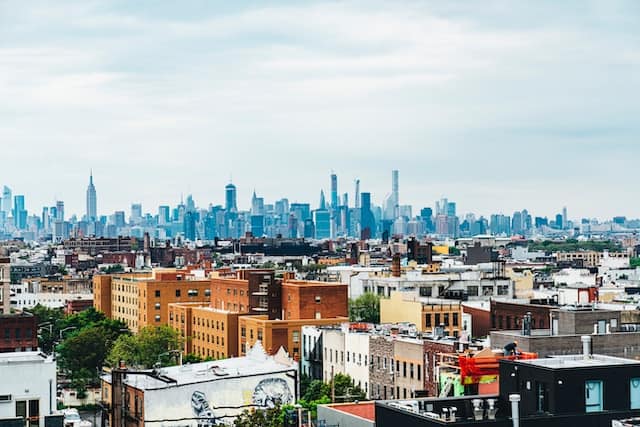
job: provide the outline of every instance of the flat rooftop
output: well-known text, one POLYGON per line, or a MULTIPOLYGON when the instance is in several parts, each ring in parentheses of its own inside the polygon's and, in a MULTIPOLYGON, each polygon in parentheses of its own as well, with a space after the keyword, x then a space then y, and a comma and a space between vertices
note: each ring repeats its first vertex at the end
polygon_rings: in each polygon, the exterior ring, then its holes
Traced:
MULTIPOLYGON (((180 366, 165 367, 157 370, 158 376, 148 375, 128 375, 125 380, 126 384, 141 390, 154 390, 185 385, 221 380, 232 378, 291 371, 296 369, 294 364, 289 365, 276 361, 276 357, 271 357, 266 354, 261 344, 257 343, 248 353, 247 356, 180 366)), ((111 375, 105 375, 101 377, 105 382, 111 383, 111 375)))
POLYGON ((375 402, 363 402, 361 403, 352 403, 336 404, 326 405, 326 407, 358 417, 375 423, 375 402))
POLYGON ((0 365, 16 364, 21 363, 42 363, 48 361, 54 362, 53 360, 43 353, 36 351, 27 351, 23 352, 16 352, 0 353, 0 365))
POLYGON ((581 354, 580 355, 550 356, 550 358, 540 359, 518 360, 516 363, 540 367, 544 367, 552 369, 567 369, 572 368, 595 367, 617 366, 624 365, 633 365, 640 366, 640 361, 610 356, 600 355, 592 355, 586 358, 581 354))

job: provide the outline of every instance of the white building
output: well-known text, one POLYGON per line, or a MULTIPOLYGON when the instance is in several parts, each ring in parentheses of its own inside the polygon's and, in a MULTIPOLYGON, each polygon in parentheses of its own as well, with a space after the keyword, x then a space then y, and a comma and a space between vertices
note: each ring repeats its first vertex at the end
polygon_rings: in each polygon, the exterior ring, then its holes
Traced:
POLYGON ((322 363, 322 330, 316 326, 302 326, 302 356, 300 361, 301 373, 309 377, 313 380, 323 380, 322 363))
POLYGON ((30 419, 34 426, 45 427, 45 416, 51 415, 56 409, 56 362, 50 357, 38 352, 32 351, 30 352, 6 353, 0 353, 0 420, 21 417, 30 419))
POLYGON ((359 386, 369 397, 369 342, 370 334, 366 332, 359 332, 349 331, 349 324, 343 324, 341 328, 322 328, 323 363, 324 375, 323 381, 327 383, 331 381, 332 374, 348 374, 352 379, 355 385, 359 386))
MULTIPOLYGON (((278 405, 294 404, 298 397, 298 364, 289 357, 282 348, 275 356, 268 356, 259 340, 246 356, 196 364, 163 368, 153 373, 133 374, 127 373, 123 381, 129 398, 126 410, 128 417, 136 420, 140 425, 161 427, 170 426, 210 426, 222 424, 233 424, 234 419, 245 410, 273 408, 278 405)), ((102 377, 103 400, 111 405, 120 405, 119 400, 121 393, 111 388, 112 376, 106 375, 102 377)), ((111 420, 110 425, 117 425, 120 420, 111 420)))
POLYGON ((51 309, 58 308, 63 308, 68 300, 93 300, 93 294, 84 292, 77 293, 40 292, 40 284, 36 281, 24 281, 19 284, 13 284, 10 286, 11 296, 11 308, 20 310, 25 309, 32 308, 39 304, 51 309))
POLYGON ((345 283, 349 285, 349 298, 356 299, 364 293, 363 280, 375 277, 380 277, 388 275, 389 269, 388 267, 367 267, 356 265, 352 266, 331 266, 326 269, 327 275, 340 283, 345 283))

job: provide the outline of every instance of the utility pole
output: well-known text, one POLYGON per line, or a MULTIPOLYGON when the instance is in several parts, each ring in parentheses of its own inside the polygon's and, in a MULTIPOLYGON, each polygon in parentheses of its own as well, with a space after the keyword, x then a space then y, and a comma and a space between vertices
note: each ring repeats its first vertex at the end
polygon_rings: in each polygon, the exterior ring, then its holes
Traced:
POLYGON ((334 371, 334 366, 332 366, 331 369, 331 397, 332 403, 335 403, 335 390, 334 371))

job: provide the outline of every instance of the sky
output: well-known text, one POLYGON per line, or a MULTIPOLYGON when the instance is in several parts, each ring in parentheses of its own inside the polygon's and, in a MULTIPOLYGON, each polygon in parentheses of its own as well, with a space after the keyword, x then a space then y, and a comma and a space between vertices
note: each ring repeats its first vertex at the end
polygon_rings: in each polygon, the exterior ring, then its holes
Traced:
POLYGON ((0 0, 0 183, 25 196, 27 209, 36 213, 59 198, 65 202, 67 212, 84 213, 89 170, 93 170, 100 215, 127 210, 132 202, 141 202, 145 211, 156 212, 159 204, 176 204, 182 195, 192 194, 199 207, 224 203, 224 186, 232 179, 237 186, 239 208, 248 208, 253 189, 269 203, 281 197, 318 204, 320 189, 329 190, 331 170, 338 175, 339 193, 348 192, 353 203, 354 180, 359 177, 362 191, 371 191, 373 203, 381 203, 391 188, 391 169, 400 169, 400 203, 414 205, 414 213, 444 196, 457 202, 459 212, 508 213, 526 208, 534 215, 553 215, 567 205, 570 218, 624 216, 640 218, 640 200, 637 196, 637 166, 640 159, 640 2, 630 1, 366 1, 317 2, 107 1, 49 2, 0 0))

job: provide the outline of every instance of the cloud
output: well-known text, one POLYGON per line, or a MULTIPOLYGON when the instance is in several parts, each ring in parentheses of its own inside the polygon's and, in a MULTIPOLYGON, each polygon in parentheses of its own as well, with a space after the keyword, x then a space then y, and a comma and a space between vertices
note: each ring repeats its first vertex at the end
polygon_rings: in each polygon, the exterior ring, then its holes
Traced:
MULTIPOLYGON (((554 211, 557 199, 578 205, 582 196, 555 186, 559 173, 547 161, 572 164, 576 156, 585 164, 596 163, 609 148, 622 146, 637 157, 639 70, 638 30, 629 23, 635 4, 624 1, 614 5, 490 2, 471 4, 432 2, 368 2, 239 4, 183 2, 179 5, 92 1, 60 4, 9 2, 0 8, 0 98, 7 101, 0 106, 0 140, 9 141, 17 157, 40 153, 31 160, 32 174, 55 178, 22 182, 20 165, 8 165, 6 181, 17 192, 25 192, 30 209, 48 203, 53 192, 65 198, 68 210, 82 212, 87 167, 95 170, 101 211, 121 209, 132 200, 141 200, 150 208, 190 187, 200 204, 222 201, 222 189, 230 173, 247 198, 254 185, 268 200, 284 196, 315 201, 320 187, 327 187, 329 170, 336 169, 342 182, 351 182, 357 175, 378 201, 388 192, 390 168, 402 170, 404 202, 422 206, 447 193, 462 205, 488 213, 508 204, 525 205, 526 199, 515 202, 494 199, 501 185, 512 196, 525 182, 498 178, 511 168, 554 196, 533 199, 529 210, 554 211), (69 170, 65 176, 55 173, 60 163, 69 170)), ((604 172, 571 168, 571 179, 596 181, 605 198, 607 185, 624 185, 604 172)), ((626 207, 636 213, 640 207, 587 206, 585 215, 607 214, 626 207)))

